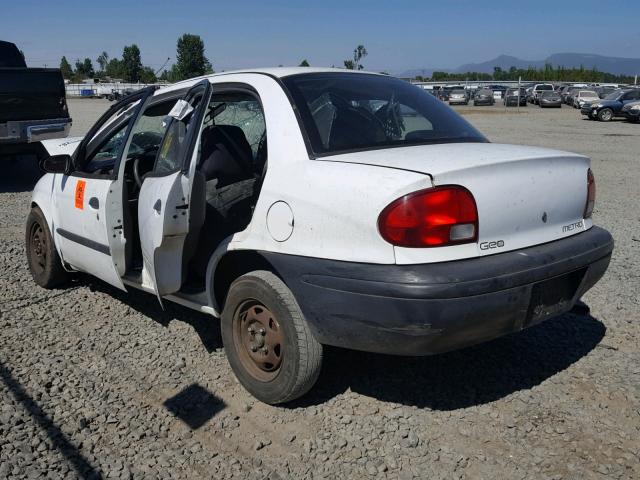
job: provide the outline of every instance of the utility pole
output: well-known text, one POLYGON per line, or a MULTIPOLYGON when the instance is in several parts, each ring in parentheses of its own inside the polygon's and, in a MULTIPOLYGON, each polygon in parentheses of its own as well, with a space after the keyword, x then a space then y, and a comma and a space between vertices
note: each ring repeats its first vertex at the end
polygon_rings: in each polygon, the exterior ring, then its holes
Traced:
POLYGON ((166 61, 164 63, 154 74, 157 78, 158 73, 164 68, 169 61, 170 59, 170 57, 167 57, 166 61))

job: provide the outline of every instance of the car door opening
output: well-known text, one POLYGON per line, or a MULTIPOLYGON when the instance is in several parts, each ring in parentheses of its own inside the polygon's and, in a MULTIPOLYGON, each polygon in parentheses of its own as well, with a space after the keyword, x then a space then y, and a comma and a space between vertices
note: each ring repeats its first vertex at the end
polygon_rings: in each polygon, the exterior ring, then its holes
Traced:
MULTIPOLYGON (((218 246, 231 236, 247 228, 251 220, 266 171, 267 147, 265 120, 261 103, 254 92, 235 89, 227 90, 215 89, 204 116, 200 137, 196 143, 197 155, 195 171, 191 180, 191 192, 188 205, 183 206, 189 210, 189 230, 185 237, 182 252, 182 292, 192 294, 204 291, 206 287, 206 270, 209 259, 218 246)), ((141 218, 138 211, 138 202, 142 185, 147 179, 168 174, 176 170, 182 154, 181 143, 190 127, 191 116, 171 122, 167 117, 176 103, 178 96, 160 101, 151 101, 133 127, 131 143, 126 159, 123 187, 125 237, 129 239, 127 251, 127 277, 140 283, 144 264, 140 234, 141 218)), ((184 211, 177 211, 175 215, 182 215, 184 211)))

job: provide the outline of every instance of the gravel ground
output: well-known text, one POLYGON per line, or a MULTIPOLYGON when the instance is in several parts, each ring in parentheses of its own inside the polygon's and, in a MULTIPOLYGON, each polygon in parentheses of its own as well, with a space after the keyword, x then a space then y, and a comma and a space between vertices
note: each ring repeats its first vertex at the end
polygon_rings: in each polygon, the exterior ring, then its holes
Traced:
MULTIPOLYGON (((36 169, 12 164, 0 187, 0 478, 295 478, 424 478, 549 479, 640 478, 640 393, 639 304, 640 238, 638 202, 640 126, 617 121, 607 124, 583 120, 574 109, 544 110, 529 106, 519 114, 497 107, 457 108, 493 141, 542 145, 591 155, 599 193, 594 220, 611 231, 618 243, 607 275, 585 298, 593 316, 566 315, 517 334, 458 352, 427 358, 400 358, 330 349, 316 390, 295 405, 279 408, 257 403, 237 384, 224 356, 217 321, 175 305, 162 312, 153 296, 136 292, 126 295, 94 279, 80 276, 67 289, 48 291, 38 288, 30 278, 24 256, 24 223, 36 169)), ((70 100, 75 134, 83 133, 109 102, 70 100)))

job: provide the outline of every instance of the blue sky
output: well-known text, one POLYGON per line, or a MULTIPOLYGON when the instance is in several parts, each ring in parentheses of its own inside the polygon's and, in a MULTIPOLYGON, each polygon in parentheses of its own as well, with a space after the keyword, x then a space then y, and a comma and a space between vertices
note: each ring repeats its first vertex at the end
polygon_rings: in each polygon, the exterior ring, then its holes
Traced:
POLYGON ((14 41, 24 51, 29 66, 57 66, 63 54, 70 60, 87 57, 93 60, 105 49, 111 56, 120 56, 124 45, 135 43, 141 48, 143 63, 158 69, 168 56, 174 61, 176 40, 183 32, 198 34, 204 39, 208 57, 217 71, 246 67, 293 65, 306 57, 313 66, 340 66, 357 44, 364 44, 370 53, 363 63, 367 69, 398 73, 409 68, 434 67, 450 68, 465 63, 486 61, 502 53, 529 60, 538 60, 557 52, 576 52, 640 58, 640 12, 638 0, 612 1, 545 1, 519 2, 498 0, 476 1, 331 0, 304 2, 277 0, 228 0, 224 2, 201 0, 118 0, 100 1, 4 0, 0 13, 0 39, 14 41))

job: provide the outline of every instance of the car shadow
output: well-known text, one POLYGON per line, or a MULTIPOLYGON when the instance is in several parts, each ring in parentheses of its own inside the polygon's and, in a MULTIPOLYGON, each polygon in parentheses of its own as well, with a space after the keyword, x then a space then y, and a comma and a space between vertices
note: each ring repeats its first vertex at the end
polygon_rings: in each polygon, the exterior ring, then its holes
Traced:
POLYGON ((39 167, 37 158, 34 156, 23 156, 18 158, 14 157, 8 158, 0 157, 0 161, 3 167, 3 174, 0 178, 0 193, 10 193, 27 192, 32 191, 37 182, 44 173, 39 167))
POLYGON ((530 389, 569 367, 593 350, 604 336, 606 328, 600 321, 588 315, 579 315, 571 313, 496 340, 461 350, 429 357, 399 357, 350 351, 334 348, 326 350, 324 367, 318 382, 312 391, 290 407, 301 407, 320 404, 349 389, 362 395, 393 403, 446 411, 489 403, 519 391, 530 389))
POLYGON ((219 321, 211 316, 174 303, 167 300, 163 300, 164 310, 160 305, 155 295, 128 287, 128 292, 124 292, 88 275, 79 274, 76 283, 86 286, 91 290, 101 292, 114 298, 138 312, 165 327, 174 321, 182 322, 192 327, 199 337, 200 341, 209 353, 222 348, 222 340, 219 321))
MULTIPOLYGON (((306 396, 285 406, 285 408, 296 408, 322 404, 348 390, 382 401, 446 411, 489 403, 519 391, 530 389, 569 367, 587 355, 599 344, 606 332, 604 324, 588 314, 588 306, 581 304, 576 309, 577 313, 569 313, 516 333, 464 349, 434 356, 416 357, 404 357, 353 351, 332 347, 325 347, 324 365, 318 382, 306 396)), ((123 292, 90 277, 84 276, 82 281, 92 289, 104 292, 164 326, 173 321, 181 321, 193 327, 208 352, 222 348, 219 320, 167 301, 163 311, 154 295, 130 289, 130 293, 123 292)))

